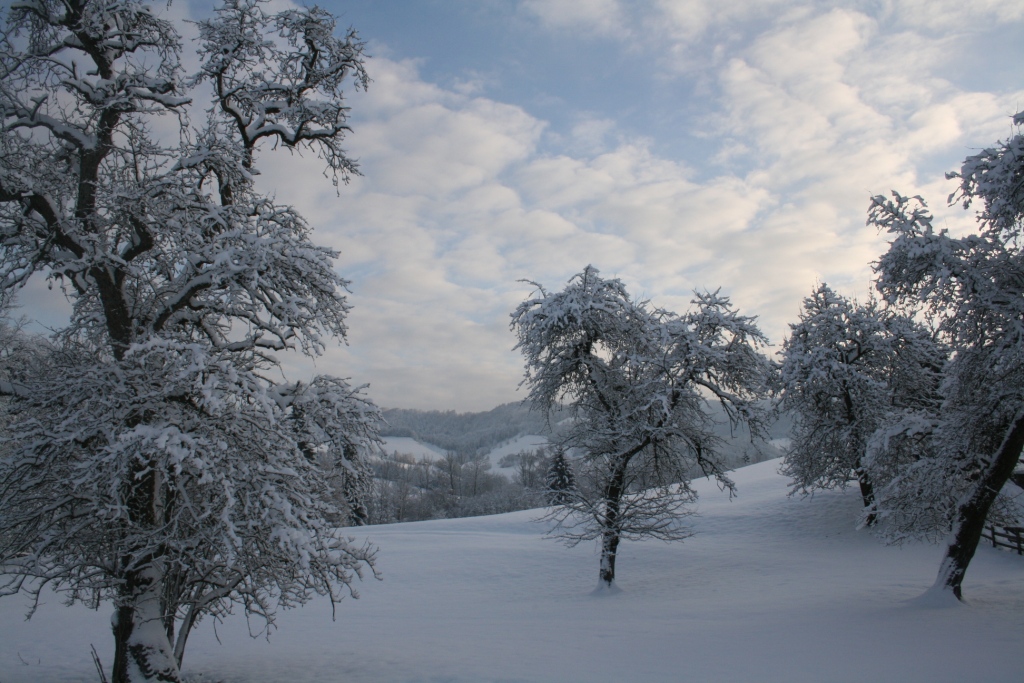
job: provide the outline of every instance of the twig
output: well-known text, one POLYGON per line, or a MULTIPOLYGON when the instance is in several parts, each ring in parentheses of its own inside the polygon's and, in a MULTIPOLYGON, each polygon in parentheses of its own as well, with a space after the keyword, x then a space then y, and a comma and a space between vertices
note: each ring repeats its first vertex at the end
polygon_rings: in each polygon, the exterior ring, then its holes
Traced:
POLYGON ((90 644, 92 654, 92 658, 97 670, 101 683, 108 683, 108 680, 106 676, 94 645, 90 644))

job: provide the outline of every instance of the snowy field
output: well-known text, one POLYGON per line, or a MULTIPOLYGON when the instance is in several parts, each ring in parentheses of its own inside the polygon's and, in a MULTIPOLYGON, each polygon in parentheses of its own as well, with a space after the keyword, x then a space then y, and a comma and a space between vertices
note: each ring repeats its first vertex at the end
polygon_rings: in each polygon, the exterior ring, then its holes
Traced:
POLYGON ((491 463, 495 471, 499 471, 506 470, 506 475, 511 468, 502 468, 499 463, 502 458, 508 455, 531 451, 535 451, 539 448, 548 447, 548 437, 539 435, 521 435, 491 450, 487 456, 491 463))
MULTIPOLYGON (((538 512, 370 527, 367 534, 379 545, 384 582, 363 581, 360 600, 341 603, 336 623, 323 600, 279 615, 279 630, 268 639, 249 637, 244 617, 233 617, 215 629, 205 621, 190 638, 184 669, 190 681, 273 682, 428 683, 622 681, 928 681, 1024 681, 1024 558, 982 546, 963 584, 970 604, 935 607, 914 600, 933 582, 940 550, 935 546, 885 547, 869 533, 852 528, 859 500, 856 491, 818 494, 812 499, 786 498, 786 481, 776 473, 777 460, 736 471, 739 497, 731 502, 710 482, 700 482, 700 516, 691 519, 697 535, 682 543, 624 543, 618 562, 620 593, 593 595, 598 562, 592 545, 569 550, 541 536, 542 528, 530 521, 538 512)), ((29 623, 22 620, 25 603, 19 598, 0 599, 0 683, 97 680, 88 649, 93 642, 106 665, 111 660, 110 612, 64 607, 53 597, 29 623)))

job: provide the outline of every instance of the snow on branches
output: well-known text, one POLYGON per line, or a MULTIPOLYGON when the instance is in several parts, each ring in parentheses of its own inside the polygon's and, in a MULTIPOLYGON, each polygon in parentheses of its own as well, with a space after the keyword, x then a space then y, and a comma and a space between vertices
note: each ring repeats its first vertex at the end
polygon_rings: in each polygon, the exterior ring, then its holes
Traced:
POLYGON ((227 0, 210 20, 199 22, 200 54, 205 62, 192 83, 210 81, 215 91, 215 104, 242 143, 244 167, 252 168, 254 147, 263 139, 279 142, 290 148, 305 146, 314 148, 325 161, 335 184, 358 171, 355 163, 340 147, 341 138, 349 130, 342 88, 349 81, 359 88, 367 87, 369 80, 362 59, 364 45, 351 28, 343 38, 335 37, 335 18, 319 7, 286 10, 272 16, 266 14, 259 0, 227 0))
POLYGON ((313 150, 325 159, 336 180, 358 171, 339 145, 348 130, 343 85, 367 86, 361 44, 353 31, 337 39, 333 17, 319 9, 267 13, 261 0, 231 0, 200 26, 200 72, 187 79, 178 60, 182 44, 174 28, 137 0, 32 1, 13 3, 0 32, 0 290, 3 299, 37 274, 57 282, 74 305, 69 324, 57 333, 47 359, 0 383, 18 419, 0 467, 0 565, 6 591, 56 586, 74 600, 113 600, 116 606, 113 680, 176 679, 188 630, 204 614, 220 615, 234 603, 272 623, 275 606, 301 603, 313 593, 346 596, 360 571, 373 571, 373 550, 340 536, 333 526, 360 520, 359 482, 366 477, 362 456, 375 441, 379 412, 359 389, 332 377, 292 385, 268 380, 280 367, 274 352, 294 349, 313 357, 346 334, 346 281, 332 269, 336 252, 313 244, 309 227, 296 210, 259 194, 252 185, 260 142, 313 150), (172 144, 154 135, 156 117, 178 123, 172 144), (208 92, 205 124, 193 128, 194 99, 208 92))
MULTIPOLYGON (((102 596, 160 557, 166 569, 178 568, 189 590, 235 582, 234 595, 219 595, 218 600, 253 600, 272 621, 274 594, 287 601, 303 600, 311 590, 337 596, 372 555, 371 549, 351 545, 324 520, 333 510, 317 461, 303 455, 300 446, 312 431, 279 406, 279 391, 237 364, 229 354, 211 354, 208 346, 156 340, 132 347, 120 362, 96 362, 85 349, 55 349, 47 361, 54 371, 29 383, 35 398, 12 406, 11 449, 0 465, 6 590, 41 589, 40 579, 77 597, 102 596), (97 552, 97 548, 119 549, 109 555, 97 552)), ((349 388, 344 397, 320 397, 321 413, 356 412, 326 423, 315 431, 362 446, 374 437, 375 410, 349 388)), ((179 606, 185 608, 201 596, 196 594, 179 606)))
POLYGON ((715 450, 721 445, 706 407, 711 401, 719 401, 731 421, 748 423, 753 435, 762 432, 764 416, 756 402, 766 394, 772 365, 757 349, 766 342, 751 318, 739 315, 726 298, 714 293, 697 294, 694 310, 682 316, 630 298, 620 280, 605 280, 591 265, 570 280, 562 292, 551 294, 541 287, 512 314, 512 324, 526 362, 525 380, 532 406, 549 414, 564 405, 572 419, 561 445, 582 455, 576 488, 566 491, 563 505, 551 511, 555 534, 572 544, 591 539, 601 539, 600 583, 610 588, 615 578, 615 558, 620 540, 650 537, 666 540, 684 539, 690 533, 680 522, 694 496, 687 479, 699 473, 716 478, 724 488, 733 489, 715 450))
POLYGON ((916 458, 911 441, 899 441, 893 433, 884 443, 872 441, 883 427, 926 413, 938 405, 938 385, 946 354, 941 344, 922 326, 895 310, 883 308, 875 300, 862 305, 849 301, 821 283, 805 301, 799 322, 793 325, 780 353, 779 409, 794 416, 792 440, 781 471, 793 479, 794 490, 806 493, 815 489, 844 488, 852 478, 858 481, 865 508, 865 522, 870 525, 875 522, 874 487, 891 480, 905 463, 916 458))
MULTIPOLYGON (((924 202, 893 193, 892 198, 874 197, 867 221, 892 235, 890 247, 877 264, 878 288, 887 301, 925 311, 938 323, 938 332, 952 350, 940 387, 942 402, 931 425, 909 425, 926 439, 926 453, 879 494, 878 512, 892 518, 892 532, 897 539, 951 533, 934 589, 961 596, 961 583, 979 541, 985 520, 1020 460, 1024 439, 1024 252, 1022 246, 1024 203, 1021 189, 1024 176, 1024 136, 1018 135, 965 160, 960 172, 949 176, 961 179, 960 189, 949 198, 968 207, 976 200, 982 202, 977 233, 958 238, 934 230, 924 202)), ((1017 114, 1015 124, 1024 123, 1024 116, 1017 114)))

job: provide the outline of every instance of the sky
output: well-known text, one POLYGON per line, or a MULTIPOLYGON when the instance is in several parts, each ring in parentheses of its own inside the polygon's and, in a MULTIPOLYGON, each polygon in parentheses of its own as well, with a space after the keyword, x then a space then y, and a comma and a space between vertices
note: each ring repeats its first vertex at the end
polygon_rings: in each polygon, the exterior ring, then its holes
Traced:
MULTIPOLYGON (((353 129, 345 144, 363 173, 336 192, 316 158, 264 153, 260 188, 293 205, 315 226, 314 241, 338 249, 337 271, 351 281, 349 336, 314 362, 285 358, 288 374, 329 373, 369 386, 368 393, 380 406, 477 412, 523 398, 523 364, 509 327, 510 312, 533 291, 528 279, 556 291, 588 264, 624 282, 631 294, 680 313, 688 309, 694 291, 721 289, 742 313, 756 316, 775 353, 817 282, 862 300, 871 293, 871 262, 884 253, 886 236, 864 224, 870 196, 896 190, 925 197, 941 225, 954 232, 970 230, 974 214, 945 204, 956 183, 943 177, 969 155, 1013 134, 1010 117, 1024 106, 1024 3, 995 0, 874 0, 842 2, 675 0, 328 0, 322 4, 367 41, 369 90, 346 92, 353 129)), ((193 0, 162 10, 178 16, 204 16, 211 4, 193 0)))

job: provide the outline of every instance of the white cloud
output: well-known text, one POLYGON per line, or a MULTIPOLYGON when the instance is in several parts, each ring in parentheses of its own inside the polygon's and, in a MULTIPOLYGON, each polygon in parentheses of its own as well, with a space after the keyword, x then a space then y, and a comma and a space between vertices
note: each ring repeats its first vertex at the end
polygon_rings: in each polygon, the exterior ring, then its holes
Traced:
POLYGON ((900 24, 932 30, 963 31, 991 24, 1018 21, 1024 18, 1024 4, 999 0, 893 0, 883 4, 885 16, 900 24))
MULTIPOLYGON (((531 166, 536 176, 526 195, 565 213, 573 210, 584 219, 617 222, 641 255, 645 273, 668 290, 673 266, 698 285, 733 287, 738 298, 758 303, 764 324, 775 337, 785 332, 783 313, 790 316, 816 279, 864 292, 870 276, 869 263, 884 249, 884 237, 863 226, 868 195, 894 188, 927 194, 936 213, 951 224, 968 227, 971 217, 942 207, 952 185, 942 175, 975 146, 1007 134, 1008 115, 1021 105, 1021 92, 968 92, 944 76, 978 33, 995 23, 1021 20, 1024 8, 1013 3, 876 3, 706 2, 702 0, 664 0, 652 12, 633 8, 626 18, 635 47, 647 49, 665 72, 717 83, 719 109, 706 117, 719 150, 712 159, 726 174, 689 188, 684 175, 649 186, 580 159, 546 159, 531 166), (687 228, 669 231, 672 216, 687 228), (548 190, 545 200, 536 195, 533 185, 548 190), (686 249, 673 248, 672 239, 686 242, 686 249)), ((622 164, 624 154, 607 155, 608 159, 622 164)))
POLYGON ((624 11, 617 0, 523 0, 522 8, 538 18, 544 26, 554 29, 582 29, 601 35, 622 35, 628 30, 624 11))
POLYGON ((608 138, 613 135, 616 125, 614 120, 604 118, 587 116, 582 118, 571 127, 571 149, 575 152, 579 152, 583 154, 596 154, 606 151, 608 147, 608 138))
POLYGON ((1024 101, 1024 90, 971 90, 948 75, 968 31, 975 41, 988 20, 1018 21, 1020 12, 993 4, 947 7, 953 17, 978 12, 963 25, 921 16, 913 3, 788 3, 690 1, 622 4, 609 2, 526 2, 522 8, 563 40, 602 35, 611 50, 646 50, 665 85, 680 79, 713 95, 687 120, 705 136, 701 155, 667 159, 662 139, 627 137, 611 114, 597 110, 569 117, 568 130, 556 131, 522 107, 480 96, 472 69, 450 89, 423 80, 417 60, 372 59, 370 92, 348 95, 355 117, 348 147, 366 173, 335 194, 317 159, 269 152, 262 158, 260 184, 299 208, 316 228, 314 239, 339 250, 338 271, 353 280, 349 346, 330 349, 316 369, 372 383, 370 393, 381 405, 476 410, 515 398, 522 367, 508 328, 509 314, 530 290, 523 277, 556 289, 588 263, 624 280, 632 292, 679 311, 688 307, 693 288, 722 288, 746 314, 756 314, 772 340, 779 343, 817 280, 862 298, 869 289, 870 263, 884 249, 884 237, 864 225, 868 196, 894 188, 927 196, 943 223, 958 230, 970 225, 970 214, 942 209, 952 185, 941 176, 969 152, 1009 133, 1007 116, 1024 101))
MULTIPOLYGON (((951 186, 927 161, 961 158, 970 141, 990 142, 1013 95, 958 90, 928 63, 927 56, 949 49, 951 38, 889 32, 878 18, 849 9, 811 10, 785 12, 753 33, 743 47, 730 47, 712 73, 718 84, 713 134, 720 171, 695 175, 690 164, 706 161, 666 159, 652 152, 650 141, 624 139, 608 117, 580 117, 557 154, 543 147, 545 124, 518 107, 421 82, 416 63, 375 60, 373 89, 362 103, 351 145, 367 175, 343 190, 331 213, 317 200, 318 237, 343 250, 339 266, 354 277, 351 347, 330 353, 319 365, 339 363, 347 374, 373 381, 372 394, 384 405, 481 409, 514 398, 521 367, 507 325, 509 312, 530 289, 516 280, 529 277, 555 289, 588 263, 625 280, 631 291, 678 310, 688 307, 692 289, 721 287, 745 313, 759 315, 764 330, 778 344, 815 282, 824 281, 859 298, 869 291, 870 263, 884 249, 884 236, 863 225, 868 196, 895 187, 907 192, 927 192, 938 210, 951 186), (912 55, 897 50, 900 42, 915 47, 912 55)), ((698 2, 690 24, 739 21, 736 11, 698 2)), ((608 7, 581 18, 553 5, 544 21, 555 27, 614 15, 608 7)))
POLYGON ((716 0, 659 0, 656 5, 656 10, 645 23, 653 29, 660 27, 672 39, 679 41, 693 41, 713 29, 738 22, 754 20, 767 16, 776 15, 782 10, 789 11, 795 5, 785 0, 734 0, 730 2, 720 2, 716 0))

